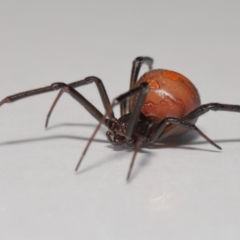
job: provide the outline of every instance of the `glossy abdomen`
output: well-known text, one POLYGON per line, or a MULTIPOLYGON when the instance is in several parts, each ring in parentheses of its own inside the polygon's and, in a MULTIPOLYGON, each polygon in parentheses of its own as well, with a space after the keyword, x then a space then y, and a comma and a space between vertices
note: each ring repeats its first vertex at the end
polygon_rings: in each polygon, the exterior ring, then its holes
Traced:
POLYGON ((137 83, 138 86, 141 82, 146 82, 149 84, 150 88, 149 92, 147 96, 141 111, 145 116, 150 117, 154 120, 158 122, 167 117, 172 117, 181 118, 185 116, 200 105, 200 97, 196 88, 186 77, 176 72, 165 70, 160 69, 158 70, 152 70, 146 73, 141 77, 137 83))

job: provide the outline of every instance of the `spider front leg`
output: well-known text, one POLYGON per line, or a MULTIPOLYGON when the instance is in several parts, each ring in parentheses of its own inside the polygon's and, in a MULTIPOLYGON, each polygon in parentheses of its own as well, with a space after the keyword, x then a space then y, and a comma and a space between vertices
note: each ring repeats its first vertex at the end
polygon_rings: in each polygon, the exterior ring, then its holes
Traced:
MULTIPOLYGON (((141 56, 136 58, 135 59, 132 63, 131 75, 130 80, 130 90, 134 88, 138 79, 138 76, 141 68, 143 64, 146 64, 151 71, 154 60, 150 57, 147 57, 141 56)), ((130 113, 131 111, 132 113, 134 106, 131 96, 129 99, 129 101, 127 104, 127 101, 123 101, 120 105, 121 112, 121 116, 127 114, 127 106, 130 113), (128 106, 126 105, 128 104, 128 106)))
POLYGON ((176 128, 177 127, 182 127, 188 130, 193 130, 203 137, 204 139, 217 148, 221 150, 221 147, 219 146, 215 143, 202 132, 193 124, 185 120, 180 119, 172 117, 168 117, 164 119, 158 124, 158 125, 154 134, 151 136, 149 141, 153 144, 156 140, 160 140, 165 138, 170 135, 169 134, 170 132, 172 133, 176 128), (169 124, 171 124, 175 126, 175 127, 168 132, 164 133, 164 131, 169 124))
MULTIPOLYGON (((106 112, 110 107, 110 102, 106 91, 104 85, 101 80, 101 79, 98 78, 93 76, 91 76, 81 80, 68 84, 68 86, 70 86, 73 88, 81 87, 82 86, 93 83, 93 82, 95 83, 97 87, 102 101, 106 112)), ((45 126, 47 128, 50 116, 51 116, 53 110, 64 91, 61 89, 54 101, 47 115, 45 126)), ((109 118, 114 118, 114 114, 112 111, 109 116, 111 117, 109 118)))
POLYGON ((85 98, 71 86, 61 82, 59 83, 53 83, 52 85, 45 87, 28 91, 9 96, 5 98, 0 102, 0 106, 4 104, 5 103, 9 103, 28 97, 35 95, 53 91, 61 89, 62 92, 66 92, 68 93, 86 109, 97 121, 101 121, 102 117, 103 119, 103 114, 96 108, 85 98))

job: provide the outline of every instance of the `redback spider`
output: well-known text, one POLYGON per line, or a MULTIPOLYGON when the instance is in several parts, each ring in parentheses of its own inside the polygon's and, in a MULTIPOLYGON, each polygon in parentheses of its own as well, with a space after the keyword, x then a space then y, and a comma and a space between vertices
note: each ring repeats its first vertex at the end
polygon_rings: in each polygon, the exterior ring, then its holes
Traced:
POLYGON ((120 95, 113 100, 111 104, 102 81, 98 78, 93 76, 88 77, 82 80, 67 84, 60 82, 54 83, 49 86, 15 94, 5 98, 0 102, 0 106, 4 104, 16 101, 23 98, 39 94, 56 90, 60 90, 48 113, 45 126, 47 127, 50 116, 56 104, 63 93, 64 92, 68 93, 86 109, 99 123, 89 140, 75 169, 77 171, 81 162, 102 123, 109 129, 106 133, 108 139, 114 146, 121 145, 134 148, 134 152, 127 175, 127 180, 129 180, 136 154, 143 145, 152 144, 170 136, 174 136, 181 135, 190 130, 194 130, 216 148, 222 149, 195 126, 197 118, 210 110, 219 111, 227 111, 240 112, 240 105, 234 105, 215 103, 211 103, 200 105, 200 97, 198 92, 194 85, 184 76, 176 72, 167 70, 160 69, 152 70, 153 59, 149 57, 138 57, 133 61, 130 82, 130 90, 120 95), (96 84, 105 109, 105 114, 103 114, 81 94, 74 89, 94 82, 96 84), (143 63, 149 67, 149 71, 147 72, 138 80, 138 76, 143 63), (113 108, 120 103, 121 117, 118 119, 115 118, 113 108))

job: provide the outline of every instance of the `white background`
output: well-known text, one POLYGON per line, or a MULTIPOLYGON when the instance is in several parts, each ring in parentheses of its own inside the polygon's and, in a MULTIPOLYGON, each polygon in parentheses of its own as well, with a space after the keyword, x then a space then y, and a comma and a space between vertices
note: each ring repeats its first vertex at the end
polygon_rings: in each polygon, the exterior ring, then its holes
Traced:
MULTIPOLYGON (((186 137, 180 142, 163 144, 157 149, 144 149, 138 154, 130 182, 125 181, 132 153, 131 151, 114 151, 106 140, 104 126, 100 131, 87 154, 77 175, 73 170, 97 122, 82 107, 66 94, 60 100, 51 118, 48 131, 44 129, 45 116, 56 94, 56 92, 28 98, 12 104, 4 104, 0 110, 0 239, 182 239, 240 239, 240 114, 235 113, 211 112, 200 118, 196 125, 222 147, 223 151, 218 151, 200 137, 192 136, 186 137)), ((114 1, 107 0, 101 1, 82 0, 78 1, 10 1, 0 0, 0 98, 23 91, 48 85, 57 81, 69 83, 90 75, 96 75, 102 79, 111 99, 128 90, 131 64, 133 59, 140 55, 148 55, 155 59, 154 67, 178 71, 192 80, 201 94, 202 103, 215 102, 240 104, 240 1, 189 1, 153 1, 130 0, 114 1)), ((103 112, 103 108, 96 87, 92 85, 77 89, 103 112)))

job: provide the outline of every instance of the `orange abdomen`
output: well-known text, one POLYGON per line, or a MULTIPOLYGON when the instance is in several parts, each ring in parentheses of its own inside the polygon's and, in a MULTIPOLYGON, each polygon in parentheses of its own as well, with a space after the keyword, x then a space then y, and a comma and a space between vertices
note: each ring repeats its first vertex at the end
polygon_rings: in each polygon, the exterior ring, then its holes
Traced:
POLYGON ((155 121, 159 122, 167 117, 172 117, 181 118, 185 116, 200 105, 200 97, 196 88, 186 77, 176 72, 165 70, 159 69, 157 70, 152 70, 148 72, 141 77, 137 83, 138 86, 141 82, 146 82, 149 84, 150 88, 149 92, 147 96, 141 111, 145 116, 150 117, 155 121))

